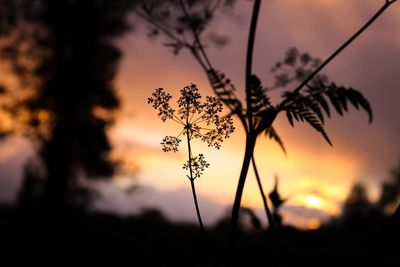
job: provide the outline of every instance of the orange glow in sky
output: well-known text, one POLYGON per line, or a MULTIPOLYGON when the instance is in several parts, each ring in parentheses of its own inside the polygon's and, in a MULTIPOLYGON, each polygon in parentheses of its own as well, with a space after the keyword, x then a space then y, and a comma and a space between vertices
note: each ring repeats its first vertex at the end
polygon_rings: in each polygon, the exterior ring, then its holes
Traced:
MULTIPOLYGON (((272 190, 275 174, 279 177, 280 191, 288 204, 322 211, 330 215, 340 214, 340 206, 354 182, 362 177, 366 172, 366 157, 364 148, 375 142, 370 135, 354 140, 366 130, 373 131, 373 125, 367 125, 364 114, 355 113, 341 118, 334 117, 326 126, 334 142, 334 148, 329 147, 319 135, 307 127, 298 124, 294 129, 288 125, 285 118, 278 117, 276 127, 284 140, 288 151, 286 158, 278 146, 266 138, 259 138, 255 153, 260 174, 266 191, 272 190), (350 123, 353 133, 348 133, 350 123)), ((144 146, 138 150, 130 153, 140 167, 139 181, 162 189, 186 188, 188 182, 182 169, 186 153, 184 149, 177 154, 163 153, 159 144, 164 135, 176 134, 176 125, 161 122, 154 111, 147 104, 146 99, 155 88, 163 87, 176 98, 180 88, 193 82, 197 84, 203 96, 212 94, 206 77, 194 60, 186 53, 174 57, 162 44, 162 39, 150 42, 146 38, 133 35, 120 43, 126 55, 118 83, 125 102, 125 113, 133 114, 118 125, 113 131, 117 148, 122 140, 144 146)), ((332 50, 361 24, 376 7, 372 0, 368 2, 369 8, 362 14, 356 4, 347 1, 271 1, 263 4, 256 45, 255 70, 262 73, 281 57, 287 48, 294 45, 323 57, 332 50), (264 52, 265 49, 279 50, 276 56, 264 52), (323 18, 324 23, 320 25, 314 21, 323 18), (276 31, 273 25, 280 25, 280 30, 276 31), (338 12, 329 12, 333 8, 337 8, 338 12), (353 19, 343 20, 344 15, 353 19), (327 42, 334 37, 335 42, 327 42), (284 18, 278 14, 285 14, 284 18)), ((195 150, 204 153, 210 164, 203 177, 197 181, 197 190, 202 194, 224 205, 231 206, 243 157, 244 134, 240 124, 236 122, 237 131, 230 139, 225 141, 220 151, 216 151, 203 144, 195 145, 195 150)), ((250 11, 250 4, 244 2, 239 4, 244 16, 239 16, 238 21, 222 21, 214 25, 216 31, 221 31, 224 27, 235 28, 235 34, 231 34, 231 43, 224 49, 217 51, 210 49, 210 54, 218 68, 226 70, 239 89, 243 83, 243 64, 247 26, 247 16, 250 11)), ((243 205, 255 208, 261 208, 261 197, 252 171, 250 168, 243 198, 243 205)), ((344 70, 340 70, 340 66, 349 65, 352 58, 343 56, 328 69, 328 74, 332 73, 340 80, 357 85, 357 81, 347 78, 344 70)), ((308 229, 318 228, 321 222, 317 217, 305 220, 287 217, 289 222, 308 229)), ((362 40, 354 45, 360 49, 368 45, 368 41, 362 40)), ((366 38, 378 33, 379 23, 375 29, 371 29, 366 38)), ((349 49, 346 55, 357 54, 356 49, 349 49)), ((396 14, 387 14, 387 22, 394 18, 396 14)), ((362 65, 353 67, 361 69, 362 65)))
POLYGON ((321 198, 317 196, 311 195, 309 196, 307 196, 304 200, 305 206, 307 207, 319 209, 324 209, 325 205, 325 201, 321 198))
MULTIPOLYGON (((142 183, 166 190, 187 187, 186 173, 181 167, 185 160, 185 149, 178 153, 163 153, 159 144, 165 135, 172 135, 177 133, 176 125, 161 122, 152 108, 148 106, 146 100, 155 88, 164 87, 176 99, 180 88, 193 82, 197 84, 203 96, 212 94, 206 77, 194 60, 186 53, 174 57, 162 44, 161 40, 149 42, 146 37, 131 35, 120 43, 126 54, 117 83, 125 103, 123 115, 125 115, 112 131, 112 136, 120 153, 132 158, 139 168, 138 180, 142 183), (133 145, 127 150, 127 144, 133 145)), ((294 129, 288 125, 285 118, 278 117, 276 126, 287 147, 288 157, 284 155, 278 146, 269 140, 262 137, 258 141, 255 153, 258 166, 266 192, 272 191, 275 174, 279 177, 279 189, 283 197, 287 199, 287 205, 299 206, 322 211, 330 215, 340 214, 341 205, 353 183, 367 173, 366 165, 368 161, 364 148, 375 142, 372 134, 364 135, 368 131, 373 131, 373 125, 367 125, 364 115, 355 112, 341 118, 335 117, 325 125, 333 140, 334 148, 329 147, 319 135, 306 126, 297 124, 294 129), (352 133, 348 133, 351 124, 352 133)), ((255 68, 258 72, 268 69, 284 52, 290 46, 296 45, 322 57, 331 51, 367 18, 370 12, 363 14, 356 9, 357 5, 344 1, 305 1, 274 1, 263 3, 264 8, 258 32, 256 49, 255 68), (264 52, 265 49, 279 50, 276 57, 264 52), (343 20, 343 14, 351 14, 353 20, 343 20), (319 25, 313 22, 323 17, 324 25, 319 25), (284 19, 288 23, 283 25, 282 18, 278 14, 286 14, 284 19), (273 25, 282 25, 279 32, 275 31, 273 25), (336 41, 332 43, 326 41, 334 37, 336 41), (337 8, 338 12, 329 12, 333 8, 337 8), (271 14, 271 9, 276 9, 276 14, 271 14)), ((243 156, 244 134, 240 124, 236 122, 237 132, 229 139, 224 142, 220 151, 216 151, 203 144, 196 144, 194 150, 204 153, 210 165, 203 177, 196 182, 199 193, 224 205, 232 205, 243 156)), ((217 66, 227 71, 239 89, 243 81, 242 69, 247 29, 247 18, 243 15, 240 26, 236 21, 224 21, 214 27, 218 31, 222 27, 235 28, 235 34, 230 35, 232 42, 224 49, 217 51, 210 49, 210 56, 214 58, 217 66)), ((243 197, 243 205, 255 208, 261 208, 261 198, 254 176, 253 170, 250 169, 243 197)), ((350 49, 346 54, 326 70, 339 80, 357 85, 357 80, 348 79, 344 70, 340 70, 340 66, 349 65, 348 61, 358 53, 355 49, 350 49)), ((303 228, 313 229, 318 228, 321 222, 318 218, 301 219, 288 216, 286 220, 303 228)), ((353 45, 360 49, 368 45, 368 37, 378 33, 379 23, 375 29, 371 29, 364 39, 353 45)), ((249 3, 239 3, 245 16, 251 11, 249 3)), ((392 20, 396 14, 387 14, 387 21, 392 20)), ((369 7, 372 12, 375 6, 370 0, 369 7)), ((362 64, 354 69, 362 69, 362 64)))

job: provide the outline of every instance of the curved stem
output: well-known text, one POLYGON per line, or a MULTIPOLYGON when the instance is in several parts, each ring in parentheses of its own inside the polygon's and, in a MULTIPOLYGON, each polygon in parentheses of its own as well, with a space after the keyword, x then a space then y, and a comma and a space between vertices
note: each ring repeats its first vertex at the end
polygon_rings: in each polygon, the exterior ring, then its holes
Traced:
POLYGON ((249 132, 252 133, 253 131, 252 115, 251 94, 251 77, 252 73, 253 53, 255 40, 257 21, 261 3, 261 0, 255 0, 250 26, 248 41, 247 49, 246 62, 245 76, 246 84, 246 96, 247 112, 249 128, 249 132))
POLYGON ((239 214, 241 204, 241 200, 244 187, 250 163, 253 153, 256 141, 256 136, 254 135, 254 131, 252 121, 251 91, 250 85, 252 70, 252 62, 254 45, 256 30, 257 21, 261 3, 261 0, 255 0, 253 11, 251 19, 248 43, 247 51, 246 68, 245 74, 246 76, 246 101, 247 105, 248 127, 249 130, 246 136, 246 142, 245 153, 241 171, 236 192, 233 206, 232 210, 231 225, 231 232, 235 235, 238 226, 239 214))
POLYGON ((197 215, 200 226, 202 232, 204 232, 204 229, 200 212, 197 199, 196 192, 195 188, 194 179, 190 179, 192 191, 194 201, 197 215))
POLYGON ((246 142, 245 153, 244 157, 241 171, 237 187, 233 206, 232 210, 231 221, 231 230, 233 235, 235 235, 237 230, 239 217, 239 213, 241 204, 241 200, 246 179, 250 163, 253 153, 256 141, 256 138, 251 135, 248 134, 246 137, 246 142))
POLYGON ((271 229, 275 228, 275 221, 273 216, 270 210, 267 202, 267 198, 264 192, 260 177, 257 169, 255 159, 253 153, 252 159, 252 163, 256 178, 257 182, 262 198, 264 206, 265 211, 268 219, 269 226, 271 229))
MULTIPOLYGON (((190 175, 189 179, 191 183, 191 187, 194 201, 197 215, 200 226, 202 232, 204 232, 204 229, 200 212, 196 194, 194 181, 195 179, 194 177, 193 179, 192 161, 192 157, 190 140, 189 131, 189 127, 186 128, 187 141, 188 149, 189 167, 190 175)), ((188 125, 188 116, 186 119, 188 125)))

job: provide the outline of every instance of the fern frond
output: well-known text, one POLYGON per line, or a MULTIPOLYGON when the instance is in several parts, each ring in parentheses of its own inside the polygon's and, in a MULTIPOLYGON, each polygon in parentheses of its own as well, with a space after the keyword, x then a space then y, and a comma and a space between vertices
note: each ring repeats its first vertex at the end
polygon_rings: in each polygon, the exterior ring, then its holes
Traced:
POLYGON ((314 98, 310 97, 302 97, 298 99, 303 102, 302 103, 302 104, 312 110, 318 117, 321 122, 324 123, 324 119, 323 112, 319 104, 314 98))
POLYGON ((323 121, 319 117, 318 113, 322 113, 322 111, 319 107, 317 112, 314 111, 315 107, 313 109, 311 106, 315 105, 316 102, 311 102, 306 98, 302 96, 299 96, 294 103, 286 108, 286 113, 289 123, 294 127, 294 119, 301 122, 306 122, 310 125, 323 136, 326 141, 332 146, 332 144, 323 126, 323 121))
POLYGON ((271 139, 275 141, 280 146, 283 151, 285 155, 287 155, 287 151, 286 150, 283 142, 281 138, 273 127, 271 127, 265 131, 265 135, 269 137, 271 139))
POLYGON ((324 111, 328 117, 329 119, 330 115, 330 110, 329 105, 327 101, 323 95, 324 94, 316 94, 311 97, 319 104, 319 105, 324 111))
POLYGON ((242 115, 243 113, 242 105, 239 99, 234 95, 235 88, 233 84, 231 83, 230 79, 226 78, 224 74, 217 71, 218 70, 211 69, 207 71, 208 78, 215 93, 221 100, 226 106, 228 106, 231 111, 236 114, 242 115))
POLYGON ((312 93, 308 96, 317 99, 326 112, 328 110, 324 106, 321 101, 324 97, 323 95, 327 96, 330 102, 338 114, 342 116, 346 112, 348 112, 348 104, 351 104, 354 108, 358 110, 363 109, 368 115, 369 122, 372 122, 373 116, 371 106, 369 102, 362 93, 352 88, 348 88, 341 86, 337 86, 334 82, 328 86, 321 84, 317 90, 318 94, 312 93))
POLYGON ((289 122, 292 127, 294 127, 294 123, 292 114, 290 110, 286 110, 286 115, 289 122))
POLYGON ((256 75, 252 75, 250 79, 251 100, 251 104, 253 113, 256 116, 258 116, 260 112, 261 112, 271 107, 271 103, 269 98, 266 94, 266 90, 262 86, 261 82, 257 76, 256 75))
POLYGON ((369 122, 372 122, 373 118, 372 109, 368 100, 358 91, 352 88, 348 88, 350 89, 347 89, 347 96, 351 104, 352 104, 358 111, 360 106, 365 111, 366 111, 368 115, 369 119, 369 122))
POLYGON ((303 117, 301 118, 308 123, 325 138, 325 139, 332 147, 332 144, 320 120, 314 115, 310 109, 305 108, 298 111, 300 112, 298 113, 299 117, 303 117))
POLYGON ((337 92, 334 92, 337 90, 331 90, 329 89, 324 92, 328 98, 330 102, 336 111, 340 116, 343 116, 343 109, 342 105, 337 96, 337 92))

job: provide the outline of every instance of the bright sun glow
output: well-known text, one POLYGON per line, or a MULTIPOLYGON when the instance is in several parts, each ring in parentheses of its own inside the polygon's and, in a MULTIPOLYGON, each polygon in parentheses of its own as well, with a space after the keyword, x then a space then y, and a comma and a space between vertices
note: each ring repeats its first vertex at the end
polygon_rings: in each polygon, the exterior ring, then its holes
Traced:
POLYGON ((311 196, 307 196, 304 200, 304 203, 306 207, 318 209, 323 209, 325 205, 325 201, 323 199, 319 197, 314 195, 309 195, 311 196))

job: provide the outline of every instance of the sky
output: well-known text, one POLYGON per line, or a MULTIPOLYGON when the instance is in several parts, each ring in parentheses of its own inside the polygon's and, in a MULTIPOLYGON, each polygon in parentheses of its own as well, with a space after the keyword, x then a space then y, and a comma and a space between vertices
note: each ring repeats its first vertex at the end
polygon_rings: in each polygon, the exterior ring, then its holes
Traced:
MULTIPOLYGON (((397 102, 400 96, 398 76, 400 72, 400 8, 397 2, 359 38, 323 71, 338 84, 358 89, 369 99, 373 109, 374 121, 369 125, 367 114, 353 110, 342 117, 334 115, 325 125, 334 147, 329 146, 319 134, 306 125, 296 124, 293 129, 281 114, 275 123, 275 127, 283 139, 288 153, 284 155, 277 144, 264 137, 258 138, 255 156, 265 190, 269 192, 273 189, 275 175, 279 177, 279 191, 287 201, 283 208, 284 222, 304 228, 316 228, 330 216, 338 216, 342 204, 353 184, 360 181, 367 185, 371 199, 376 199, 379 194, 379 184, 388 177, 389 170, 396 165, 400 157, 400 112, 397 102)), ((186 161, 186 149, 176 153, 163 153, 160 143, 164 136, 179 134, 179 127, 171 121, 162 122, 146 100, 155 89, 162 87, 176 99, 181 88, 192 83, 196 84, 203 96, 212 95, 207 79, 197 62, 185 51, 175 57, 163 44, 166 40, 159 38, 150 40, 145 33, 145 27, 132 18, 134 30, 116 42, 124 54, 115 84, 119 96, 122 101, 122 108, 118 113, 117 122, 109 132, 114 148, 114 156, 125 161, 126 172, 115 178, 112 183, 96 185, 103 196, 94 203, 97 208, 122 214, 138 213, 145 208, 161 208, 168 218, 177 221, 197 221, 189 184, 182 166, 186 161), (134 185, 140 186, 132 190, 134 185)), ((281 60, 286 50, 292 46, 322 59, 327 57, 378 10, 384 0, 264 0, 262 4, 258 25, 254 55, 254 71, 262 80, 264 84, 271 84, 272 78, 269 71, 276 61, 281 60)), ((215 150, 202 143, 194 143, 195 153, 203 153, 211 165, 196 182, 201 210, 206 224, 211 225, 228 213, 232 204, 243 158, 245 135, 239 123, 235 120, 236 132, 224 142, 220 150, 215 150)), ((229 15, 217 17, 211 26, 213 32, 227 34, 230 42, 223 48, 209 47, 208 52, 214 66, 230 77, 235 84, 239 95, 243 96, 246 44, 252 1, 237 1, 235 8, 229 15)), ((14 136, 0 145, 0 201, 12 201, 19 186, 23 162, 33 153, 27 141, 14 136)), ((266 221, 253 171, 250 169, 241 203, 256 210, 262 220, 266 221)))

